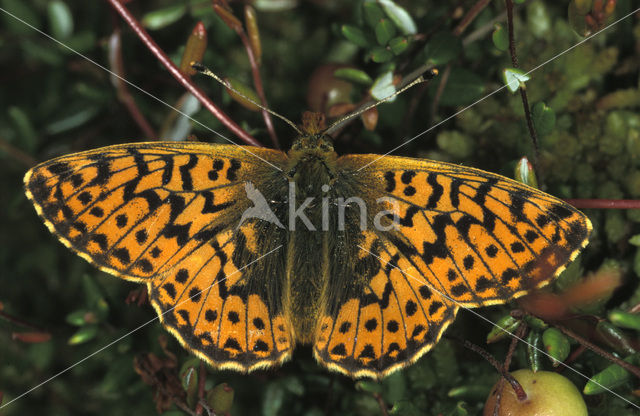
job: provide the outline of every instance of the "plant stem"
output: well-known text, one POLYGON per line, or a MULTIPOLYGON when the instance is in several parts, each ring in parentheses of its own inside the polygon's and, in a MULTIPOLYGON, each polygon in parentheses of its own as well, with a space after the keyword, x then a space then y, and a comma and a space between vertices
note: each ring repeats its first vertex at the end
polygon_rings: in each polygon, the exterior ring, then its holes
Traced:
POLYGON ((182 73, 178 68, 148 34, 137 20, 119 0, 107 0, 109 3, 127 23, 146 46, 177 81, 199 100, 202 104, 208 110, 226 126, 234 135, 247 144, 255 146, 261 146, 263 145, 238 125, 208 98, 205 93, 192 82, 189 77, 182 73))
MULTIPOLYGON (((539 150, 538 140, 532 118, 525 88, 521 87, 519 89, 522 101, 529 133, 533 143, 534 149, 534 156, 532 162, 534 169, 538 176, 540 183, 542 179, 538 168, 539 150)), ((513 22, 513 11, 514 5, 512 0, 506 0, 508 33, 509 41, 509 49, 513 67, 518 68, 519 66, 515 46, 513 22)))
POLYGON ((566 199, 565 201, 570 204, 579 209, 640 209, 640 200, 614 199, 566 199))

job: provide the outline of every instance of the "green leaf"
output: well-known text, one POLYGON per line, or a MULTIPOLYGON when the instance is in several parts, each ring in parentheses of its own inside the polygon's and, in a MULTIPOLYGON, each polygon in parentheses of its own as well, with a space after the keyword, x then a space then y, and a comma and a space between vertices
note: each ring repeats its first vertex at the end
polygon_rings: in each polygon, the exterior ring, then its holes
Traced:
POLYGON ((370 55, 371 58, 373 62, 380 63, 384 63, 390 61, 394 56, 392 52, 383 47, 376 47, 371 50, 370 55))
POLYGON ((640 314, 632 313, 619 310, 614 310, 608 313, 608 317, 611 322, 617 326, 623 328, 633 329, 640 332, 640 314))
POLYGON ((550 134, 554 130, 556 122, 556 115, 554 110, 549 107, 543 102, 537 102, 532 109, 532 117, 536 131, 540 136, 544 136, 550 134))
POLYGON ((371 85, 373 82, 372 78, 365 72, 361 70, 353 68, 341 68, 334 71, 334 77, 346 80, 365 85, 371 85))
POLYGON ((234 77, 229 77, 225 79, 233 89, 226 88, 227 93, 237 102, 249 111, 253 111, 256 112, 261 110, 255 103, 259 103, 260 99, 255 90, 234 77))
POLYGON ((602 339, 614 349, 618 352, 627 355, 635 353, 636 351, 633 347, 630 340, 622 330, 606 320, 602 320, 596 324, 596 332, 600 337, 602 339))
POLYGON ((344 37, 356 45, 362 47, 369 47, 370 43, 365 34, 361 29, 355 26, 351 25, 345 25, 347 24, 341 26, 341 31, 344 37))
POLYGON ((503 70, 503 74, 504 82, 507 87, 512 93, 516 92, 519 88, 524 87, 524 83, 530 79, 530 76, 525 73, 521 70, 516 68, 507 68, 503 70))
MULTIPOLYGON (((616 364, 614 364, 609 366, 602 371, 593 376, 586 384, 583 390, 584 395, 591 395, 598 394, 610 391, 612 389, 629 381, 632 375, 626 370, 616 364)), ((624 359, 624 361, 633 365, 637 365, 640 361, 640 353, 636 353, 624 359)))
POLYGON ((396 28, 390 20, 386 19, 382 19, 375 25, 375 31, 376 39, 379 45, 386 46, 389 41, 395 36, 396 32, 396 28))
POLYGON ((183 389, 185 390, 186 394, 187 403, 191 406, 195 405, 196 400, 196 396, 198 388, 198 372, 195 367, 189 367, 183 372, 181 372, 180 376, 183 389))
POLYGON ((394 38, 389 41, 388 45, 394 55, 399 55, 405 51, 408 47, 409 46, 409 42, 408 38, 400 36, 394 38))
POLYGON ((486 343, 493 343, 510 336, 517 328, 521 321, 515 318, 510 315, 505 315, 499 319, 488 334, 486 338, 486 343))
MULTIPOLYGON (((381 100, 386 98, 390 96, 396 92, 396 88, 393 84, 393 74, 390 70, 380 76, 374 81, 373 85, 370 90, 372 97, 377 100, 381 100)), ((394 101, 392 99, 388 101, 394 101)))
POLYGON ((375 2, 369 1, 363 4, 364 15, 366 23, 372 28, 374 28, 380 20, 384 18, 384 12, 375 2))
POLYGON ((151 30, 157 30, 168 26, 175 22, 184 16, 187 10, 186 6, 183 3, 178 5, 146 13, 142 19, 142 25, 151 30))
POLYGON ((73 21, 73 17, 67 4, 62 1, 55 0, 48 3, 47 8, 49 21, 52 36, 58 39, 67 39, 73 32, 74 25, 73 21))
POLYGON ((403 8, 399 6, 390 0, 378 0, 378 2, 382 7, 387 15, 400 30, 403 34, 408 35, 413 35, 417 33, 417 27, 415 23, 408 12, 403 8))
POLYGON ((562 332, 555 328, 549 328, 543 332, 542 339, 545 349, 550 356, 554 367, 558 365, 568 357, 570 350, 569 340, 567 338, 562 332))
POLYGON ((71 325, 78 326, 82 326, 86 324, 86 322, 85 317, 88 312, 88 311, 84 309, 80 309, 75 311, 68 314, 65 319, 67 323, 71 325))
POLYGON ((73 335, 69 338, 68 343, 70 345, 76 345, 84 343, 94 339, 98 332, 98 325, 88 325, 83 327, 82 327, 73 335))
POLYGON ((539 318, 536 317, 528 314, 526 314, 523 319, 531 328, 539 330, 543 330, 547 328, 548 328, 548 324, 539 318))
POLYGON ((461 40, 450 32, 446 31, 442 31, 433 35, 426 45, 424 51, 428 63, 432 63, 434 65, 444 65, 458 56, 462 48, 461 40))
POLYGON ((536 372, 542 369, 541 358, 540 344, 541 340, 541 335, 539 331, 531 330, 527 337, 527 359, 529 366, 532 371, 536 372))
POLYGON ((492 34, 492 40, 494 45, 498 50, 503 51, 507 51, 509 47, 509 43, 508 34, 507 30, 500 24, 494 24, 494 30, 492 34))

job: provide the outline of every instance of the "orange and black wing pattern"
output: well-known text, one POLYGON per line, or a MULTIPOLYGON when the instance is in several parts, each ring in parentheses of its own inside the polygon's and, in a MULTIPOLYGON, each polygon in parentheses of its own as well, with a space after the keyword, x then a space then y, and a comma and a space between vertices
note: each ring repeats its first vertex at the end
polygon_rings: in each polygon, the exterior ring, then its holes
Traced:
POLYGON ((348 261, 340 255, 359 259, 348 267, 335 266, 348 289, 328 292, 324 314, 316 332, 314 351, 319 361, 329 367, 353 376, 382 377, 415 361, 435 344, 460 307, 470 308, 504 303, 523 295, 552 281, 588 242, 591 226, 586 216, 561 200, 515 181, 480 170, 439 162, 407 158, 372 155, 348 155, 338 159, 339 178, 352 193, 363 195, 370 212, 380 211, 380 198, 384 199, 386 225, 394 225, 384 232, 374 228, 360 233, 359 238, 350 238, 335 256, 334 262, 348 261))
POLYGON ((289 318, 281 305, 283 248, 273 236, 284 231, 269 223, 248 221, 239 226, 241 213, 251 205, 245 190, 246 182, 261 177, 270 185, 269 176, 279 171, 272 167, 285 164, 286 154, 271 150, 199 143, 153 142, 113 146, 56 158, 32 168, 25 176, 27 195, 50 230, 68 247, 104 271, 125 279, 146 283, 152 303, 163 323, 184 346, 215 367, 247 371, 280 363, 291 355, 294 342, 289 318))

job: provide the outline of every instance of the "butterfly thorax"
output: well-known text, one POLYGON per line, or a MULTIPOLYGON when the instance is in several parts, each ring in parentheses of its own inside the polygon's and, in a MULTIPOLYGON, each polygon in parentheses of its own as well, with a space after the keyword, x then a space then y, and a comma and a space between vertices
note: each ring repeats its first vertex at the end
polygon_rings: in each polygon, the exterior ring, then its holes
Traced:
POLYGON ((291 177, 296 173, 300 164, 308 164, 312 165, 317 163, 331 174, 335 171, 335 163, 337 155, 333 148, 331 138, 322 134, 310 134, 299 137, 294 143, 288 153, 289 159, 289 167, 288 172, 291 177))

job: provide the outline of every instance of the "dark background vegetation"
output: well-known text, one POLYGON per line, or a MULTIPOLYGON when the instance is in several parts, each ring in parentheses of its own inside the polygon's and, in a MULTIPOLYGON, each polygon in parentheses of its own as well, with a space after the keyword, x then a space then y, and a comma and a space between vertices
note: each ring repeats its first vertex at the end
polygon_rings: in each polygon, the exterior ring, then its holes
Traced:
MULTIPOLYGON (((152 307, 124 301, 138 286, 101 273, 58 243, 41 222, 22 190, 22 175, 36 163, 63 154, 107 145, 145 140, 144 133, 123 104, 109 74, 82 57, 63 48, 0 11, 0 290, 0 387, 5 403, 155 317, 152 307)), ((263 48, 261 74, 270 107, 297 122, 306 104, 310 75, 327 62, 346 62, 374 77, 393 67, 401 77, 432 59, 441 72, 450 71, 445 91, 437 93, 440 80, 411 89, 392 103, 380 105, 377 129, 366 132, 359 120, 349 125, 335 140, 339 153, 384 153, 503 85, 502 69, 512 66, 508 52, 499 51, 492 40, 494 18, 505 25, 505 2, 492 0, 458 38, 472 40, 456 48, 450 34, 477 1, 398 1, 416 21, 418 34, 406 51, 381 64, 370 60, 370 49, 357 46, 341 35, 341 25, 358 26, 373 39, 374 31, 366 24, 360 1, 288 1, 282 9, 266 10, 265 1, 256 1, 263 48)), ((553 129, 540 132, 539 171, 546 191, 563 198, 640 198, 640 96, 639 85, 640 23, 637 13, 535 71, 526 85, 531 105, 544 101, 555 114, 553 129)), ((298 347, 292 361, 280 368, 246 375, 206 370, 206 391, 224 382, 235 391, 232 415, 257 414, 269 415, 380 414, 388 407, 392 414, 477 415, 498 373, 485 361, 450 339, 444 339, 416 364, 379 382, 357 382, 316 366, 309 347, 298 347)), ((2 410, 3 415, 155 414, 163 398, 138 375, 133 361, 151 353, 164 359, 163 388, 181 390, 170 382, 190 368, 200 371, 201 366, 155 321, 76 366, 2 410)), ((122 60, 126 79, 168 103, 179 107, 184 91, 104 1, 0 0, 0 6, 108 68, 109 38, 117 27, 122 30, 122 60)), ((460 163, 513 177, 515 162, 524 155, 534 157, 520 97, 504 89, 395 152, 460 163)), ((638 288, 639 256, 632 237, 638 232, 639 210, 586 210, 596 227, 590 245, 553 288, 558 292, 606 265, 622 272, 622 288, 578 312, 586 315, 579 333, 607 351, 625 356, 639 347, 637 331, 623 330, 631 350, 607 343, 594 332, 595 323, 614 309, 628 310, 640 302, 638 288)), ((251 71, 241 42, 204 0, 135 1, 126 5, 137 18, 161 17, 151 35, 175 62, 179 62, 188 35, 199 20, 209 33, 204 63, 221 75, 232 75, 251 86, 251 71)), ((515 8, 515 39, 520 65, 526 72, 582 40, 567 12, 569 1, 527 1, 515 8)), ((203 141, 220 141, 205 128, 187 122, 163 104, 131 88, 136 105, 160 138, 182 139, 191 134, 203 141)), ((195 82, 237 122, 267 146, 271 145, 260 115, 248 111, 230 99, 214 81, 196 75, 195 82)), ((448 332, 487 348, 500 361, 505 361, 508 339, 486 346, 490 324, 463 310, 448 332)), ((606 393, 585 397, 592 415, 628 415, 633 408, 615 396, 606 393)), ((572 358, 570 365, 591 378, 611 363, 588 350, 572 358)), ((228 136, 222 124, 202 108, 192 114, 201 123, 228 136)), ((614 387, 616 392, 637 404, 637 378, 614 387)), ((518 304, 478 310, 494 322, 518 304)), ((276 129, 285 149, 294 139, 291 128, 276 120, 276 129)), ((527 349, 522 343, 516 350, 511 369, 527 367, 527 349)), ((632 11, 634 0, 619 0, 610 22, 632 11)), ((562 371, 581 390, 587 381, 569 370, 562 371)), ((356 102, 364 97, 368 87, 356 84, 351 95, 356 102)), ((242 18, 242 3, 232 2, 232 11, 242 18)), ((182 410, 169 406, 166 414, 183 414, 182 410)), ((549 359, 542 357, 542 367, 552 369, 549 359)), ((581 346, 572 340, 572 353, 581 346)))

